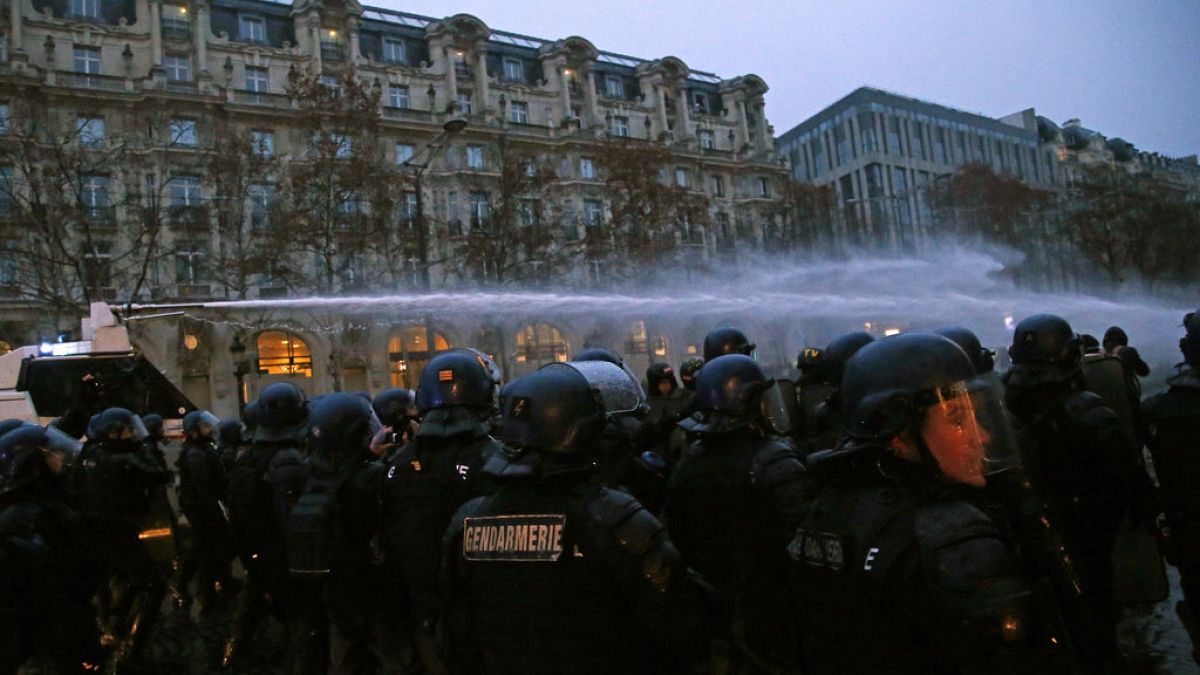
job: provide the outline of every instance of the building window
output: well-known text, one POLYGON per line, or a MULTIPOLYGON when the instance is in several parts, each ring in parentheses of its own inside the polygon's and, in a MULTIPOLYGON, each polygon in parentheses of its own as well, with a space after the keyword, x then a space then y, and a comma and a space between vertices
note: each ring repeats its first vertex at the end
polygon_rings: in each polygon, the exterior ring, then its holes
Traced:
POLYGON ((450 349, 450 344, 442 334, 429 328, 425 325, 412 325, 401 329, 390 337, 388 343, 388 357, 391 386, 414 388, 418 385, 421 372, 427 362, 435 353, 450 349))
POLYGON ((859 114, 857 119, 861 144, 861 149, 864 154, 875 152, 879 150, 874 121, 874 115, 869 112, 859 114))
POLYGON ((171 146, 194 147, 198 145, 197 131, 196 127, 197 123, 196 120, 175 118, 170 120, 170 134, 169 143, 171 146))
POLYGON ((605 93, 608 98, 621 99, 625 99, 625 84, 623 78, 613 75, 605 75, 605 93))
POLYGON ((885 131, 886 149, 888 154, 897 155, 902 155, 900 129, 900 123, 899 119, 890 116, 885 119, 885 131))
POLYGON ((250 204, 251 227, 258 231, 269 229, 270 225, 270 214, 275 202, 275 189, 273 185, 265 184, 251 184, 248 189, 250 204))
POLYGON ((487 193, 483 192, 471 192, 469 196, 470 204, 470 213, 471 227, 476 228, 483 229, 487 227, 490 213, 490 206, 487 193))
POLYGON ((6 134, 10 131, 11 117, 11 110, 8 103, 0 103, 0 135, 6 134))
POLYGON ((612 118, 612 127, 611 132, 614 137, 629 137, 629 118, 622 116, 616 116, 612 118))
POLYGON ((526 102, 512 101, 510 105, 510 122, 518 124, 528 124, 528 105, 526 102))
POLYGON ((911 123, 910 136, 910 145, 913 156, 919 159, 924 160, 928 159, 926 151, 923 125, 918 122, 911 123))
POLYGON ((168 81, 179 82, 187 82, 191 80, 190 69, 190 58, 188 55, 179 53, 169 53, 164 56, 164 68, 168 81))
POLYGON ((281 331, 265 331, 257 337, 257 374, 270 375, 301 375, 307 378, 312 378, 312 355, 305 341, 293 334, 281 331))
POLYGON ((907 173, 905 168, 899 167, 893 167, 892 172, 892 189, 893 193, 898 195, 907 193, 908 189, 907 173))
POLYGON ((403 164, 409 162, 413 157, 415 153, 415 147, 413 144, 397 142, 395 146, 396 154, 396 164, 403 164))
POLYGON ((539 219, 539 210, 538 200, 534 198, 520 198, 518 202, 518 208, 521 225, 526 227, 536 225, 539 219))
POLYGON ((101 176, 86 176, 81 183, 79 197, 84 219, 89 222, 107 222, 109 218, 109 205, 108 178, 101 176))
POLYGON ((339 226, 346 230, 358 222, 358 218, 364 211, 362 197, 357 191, 351 191, 340 195, 335 206, 335 215, 339 226))
POLYGON ((757 177, 757 186, 758 196, 762 198, 769 198, 771 194, 770 191, 770 184, 768 179, 764 177, 757 177))
POLYGON ((99 74, 101 69, 101 50, 97 47, 86 47, 76 46, 74 49, 74 68, 76 73, 85 74, 99 74))
POLYGON ((676 167, 674 171, 675 183, 677 186, 686 188, 688 185, 688 176, 687 169, 683 167, 676 167))
POLYGON ((588 157, 582 157, 580 160, 580 176, 585 179, 596 179, 596 174, 595 165, 593 159, 588 157))
POLYGON ((185 242, 176 247, 176 283, 183 285, 196 285, 205 282, 207 278, 205 261, 208 255, 207 249, 201 242, 185 242))
POLYGON ((725 193, 724 186, 724 179, 719 175, 711 175, 709 181, 711 194, 715 197, 724 197, 725 193))
POLYGON ((417 213, 417 195, 415 191, 406 191, 403 195, 399 205, 401 218, 406 225, 411 228, 417 213))
POLYGON ((473 114, 472 98, 470 92, 460 92, 456 94, 456 103, 458 111, 465 115, 469 115, 473 114))
POLYGON ((192 207, 199 206, 202 201, 202 190, 199 178, 192 176, 178 176, 171 179, 168 183, 170 203, 171 207, 192 207))
POLYGON ((699 144, 702 149, 715 149, 715 135, 713 131, 709 130, 701 130, 699 133, 699 144))
POLYGON ((388 92, 388 103, 391 108, 406 109, 410 107, 409 90, 409 86, 399 85, 389 85, 388 92))
POLYGON ((584 200, 584 222, 589 227, 593 227, 602 224, 604 216, 604 210, 603 203, 599 200, 589 200, 584 200))
POLYGON ((70 5, 70 17, 75 18, 98 19, 100 16, 100 4, 99 0, 71 0, 70 5))
POLYGON ((932 128, 933 160, 944 164, 950 162, 946 151, 945 136, 947 130, 940 128, 932 128))
POLYGON ((112 278, 111 273, 112 261, 111 242, 100 241, 94 243, 90 250, 86 251, 83 256, 83 272, 84 282, 90 294, 103 295, 112 290, 112 278))
POLYGON ((693 110, 698 113, 706 115, 710 113, 709 104, 709 96, 704 92, 693 92, 692 94, 693 110))
POLYGON ((268 69, 259 67, 246 67, 245 72, 245 83, 247 91, 262 93, 268 92, 268 69))
POLYGON ((352 140, 347 134, 330 134, 330 140, 335 146, 334 159, 350 159, 353 152, 353 145, 352 140))
POLYGON ((816 177, 820 177, 824 175, 828 168, 824 146, 824 142, 819 138, 812 140, 812 149, 814 173, 816 177))
POLYGON ((469 168, 474 169, 485 169, 484 148, 480 145, 469 145, 467 148, 467 163, 469 168))
POLYGON ((248 16, 239 16, 239 39, 244 42, 261 43, 266 43, 265 21, 262 17, 248 16))
POLYGON ((407 64, 405 41, 393 38, 385 38, 383 42, 383 60, 388 63, 403 64, 407 64))
POLYGON ((834 142, 836 154, 836 160, 838 165, 845 164, 853 158, 853 150, 846 125, 842 124, 838 124, 833 130, 834 142))
POLYGON ((103 117, 79 117, 76 124, 77 132, 80 144, 87 147, 103 147, 105 139, 105 123, 103 117))
POLYGON ((503 76, 505 80, 515 82, 522 82, 525 80, 524 73, 524 65, 521 59, 513 57, 503 57, 503 76))
POLYGON ((251 130, 250 137, 252 151, 256 156, 266 158, 273 156, 273 132, 268 130, 251 130))

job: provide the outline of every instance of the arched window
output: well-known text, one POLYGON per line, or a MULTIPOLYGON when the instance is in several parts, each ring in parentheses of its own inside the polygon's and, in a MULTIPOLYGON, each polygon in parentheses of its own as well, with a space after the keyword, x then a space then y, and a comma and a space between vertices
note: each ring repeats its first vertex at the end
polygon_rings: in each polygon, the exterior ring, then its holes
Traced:
POLYGON ((312 378, 312 359, 310 350, 304 340, 294 334, 282 331, 264 331, 257 336, 257 374, 276 375, 301 375, 312 378))
POLYGON ((449 349, 451 345, 443 335, 422 325, 403 327, 389 337, 388 348, 389 369, 391 386, 416 389, 420 374, 425 365, 434 354, 449 349), (434 349, 428 348, 431 341, 434 349))
POLYGON ((568 343, 560 331, 552 325, 540 323, 527 325, 516 334, 516 362, 521 363, 532 363, 536 366, 540 366, 550 362, 564 362, 568 360, 568 343))

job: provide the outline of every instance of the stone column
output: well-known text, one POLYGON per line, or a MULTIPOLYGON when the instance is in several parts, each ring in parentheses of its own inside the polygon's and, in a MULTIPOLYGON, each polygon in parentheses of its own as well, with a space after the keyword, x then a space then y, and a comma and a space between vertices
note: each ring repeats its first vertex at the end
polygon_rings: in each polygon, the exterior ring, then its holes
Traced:
POLYGON ((150 35, 151 41, 151 56, 152 66, 161 66, 163 62, 162 31, 161 30, 161 2, 150 2, 149 7, 150 35))
POLYGON ((477 74, 476 76, 478 97, 479 114, 486 114, 489 106, 489 100, 490 92, 488 76, 486 65, 486 42, 481 42, 475 46, 477 58, 477 74))
POLYGON ((22 10, 25 0, 9 0, 11 34, 10 52, 23 52, 23 23, 22 10))
POLYGON ((208 32, 208 8, 206 4, 202 3, 196 3, 196 9, 197 13, 194 37, 197 64, 196 65, 196 72, 208 73, 207 54, 207 42, 205 37, 208 32))
POLYGON ((595 79, 595 73, 593 69, 589 68, 586 74, 586 90, 585 95, 587 108, 591 118, 588 122, 589 126, 594 125, 600 118, 598 106, 598 97, 596 92, 595 79))
MULTIPOLYGON (((558 71, 560 75, 561 101, 563 109, 563 118, 568 118, 571 114, 571 105, 570 78, 567 74, 569 70, 565 65, 560 65, 558 71)), ((557 124, 551 124, 552 128, 558 126, 557 124)))
POLYGON ((657 96, 657 114, 660 133, 665 133, 668 129, 668 123, 666 106, 667 102, 667 97, 666 86, 662 82, 654 85, 657 96))
POLYGON ((679 91, 678 101, 679 111, 677 118, 677 140, 687 140, 692 138, 690 126, 690 118, 688 94, 687 88, 681 84, 679 91))
POLYGON ((738 152, 748 141, 749 136, 748 131, 747 107, 744 99, 737 99, 738 117, 738 129, 737 148, 733 149, 738 152))
POLYGON ((310 12, 308 19, 308 28, 309 38, 317 74, 323 72, 323 62, 321 48, 321 41, 319 16, 314 12, 310 12))
POLYGON ((447 105, 457 104, 457 97, 458 91, 456 65, 456 60, 452 52, 453 47, 443 47, 444 62, 446 63, 446 79, 448 95, 448 101, 447 105))
POLYGON ((769 150, 773 148, 773 140, 769 132, 767 120, 765 116, 765 107, 761 102, 757 104, 758 109, 756 114, 760 131, 758 142, 758 146, 760 150, 769 150))

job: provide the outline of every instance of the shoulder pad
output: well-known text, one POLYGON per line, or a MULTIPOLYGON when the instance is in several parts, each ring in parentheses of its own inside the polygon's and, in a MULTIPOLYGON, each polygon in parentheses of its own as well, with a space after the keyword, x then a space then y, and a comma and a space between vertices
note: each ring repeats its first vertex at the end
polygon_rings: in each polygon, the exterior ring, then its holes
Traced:
POLYGON ((1064 406, 1068 414, 1073 421, 1089 426, 1109 423, 1120 426, 1121 422, 1119 416, 1105 400, 1097 394, 1090 391, 1079 391, 1073 393, 1064 401, 1064 406))
POLYGON ((305 464, 305 459, 301 453, 296 448, 286 448, 278 451, 271 458, 270 464, 271 468, 296 466, 305 464))
POLYGON ((463 504, 455 513, 445 534, 445 544, 448 545, 457 537, 463 533, 466 518, 476 515, 482 508, 485 503, 489 498, 486 496, 481 496, 473 499, 463 504))
POLYGON ((925 504, 916 509, 915 531, 923 549, 939 548, 951 545, 961 541, 981 537, 998 537, 998 529, 984 513, 970 504, 960 501, 948 501, 925 504))
POLYGON ((601 488, 598 495, 587 503, 586 508, 589 517, 604 531, 609 533, 623 549, 636 553, 644 553, 650 548, 654 540, 663 530, 661 523, 632 496, 619 490, 601 488))
POLYGON ((752 459, 751 470, 755 481, 769 487, 794 477, 799 474, 805 474, 807 471, 796 449, 790 445, 777 439, 768 439, 755 450, 752 459))

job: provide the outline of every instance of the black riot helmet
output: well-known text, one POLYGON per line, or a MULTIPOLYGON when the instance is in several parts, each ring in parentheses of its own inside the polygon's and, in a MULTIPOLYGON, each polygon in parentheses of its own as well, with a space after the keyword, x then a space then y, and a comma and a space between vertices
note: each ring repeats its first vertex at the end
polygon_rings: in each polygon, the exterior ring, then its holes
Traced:
POLYGON ((974 332, 964 327, 958 326, 948 326, 933 331, 934 333, 948 338, 960 347, 972 361, 977 373, 993 372, 995 352, 990 349, 984 348, 974 332))
POLYGON ((372 400, 372 408, 378 418, 383 425, 395 428, 401 427, 410 416, 410 411, 416 410, 416 392, 406 388, 389 388, 378 393, 372 400))
POLYGON ((308 419, 310 447, 314 454, 329 466, 343 465, 354 462, 364 457, 371 439, 380 429, 381 425, 370 404, 364 397, 346 393, 331 393, 313 401, 308 419))
POLYGON ((500 392, 501 417, 496 436, 513 450, 532 450, 544 455, 575 456, 590 462, 587 451, 605 424, 608 415, 632 412, 645 403, 640 388, 625 370, 607 362, 578 362, 549 364, 506 385, 500 392))
POLYGON ((816 384, 829 382, 828 370, 825 363, 825 349, 809 346, 801 350, 797 357, 795 368, 801 372, 801 381, 807 384, 816 384))
POLYGON ((478 350, 467 348, 457 348, 440 353, 428 362, 422 372, 416 396, 417 409, 423 414, 433 410, 454 406, 461 406, 494 409, 500 377, 499 370, 490 357, 478 350))
POLYGON ((23 420, 15 418, 11 418, 0 421, 0 439, 5 434, 26 424, 27 423, 23 420))
POLYGON ((679 423, 686 430, 701 433, 721 433, 735 430, 757 422, 762 418, 762 396, 774 383, 774 379, 768 378, 756 361, 743 354, 727 354, 706 362, 697 378, 696 394, 693 404, 698 414, 679 423))
POLYGON ((826 347, 822 355, 823 369, 825 380, 835 386, 840 386, 846 363, 862 348, 875 341, 874 336, 864 331, 853 331, 834 338, 826 347))
POLYGON ((217 439, 222 447, 236 447, 246 443, 247 439, 246 428, 245 424, 239 419, 235 418, 227 418, 219 422, 217 426, 217 439))
POLYGON ((149 440, 156 442, 160 441, 164 438, 163 421, 162 416, 157 414, 149 414, 142 417, 143 424, 146 428, 149 440))
POLYGON ((666 381, 670 383, 670 393, 674 393, 678 386, 673 368, 667 362, 655 362, 647 369, 646 374, 648 393, 655 396, 660 396, 658 388, 661 382, 666 381))
POLYGON ((1015 328, 1012 344, 1008 350, 1012 366, 1006 377, 1009 384, 1016 386, 1030 386, 1044 383, 1065 382, 1076 377, 1080 373, 1082 357, 1082 342, 1066 320, 1056 315, 1048 314, 1037 314, 1022 320, 1015 328))
POLYGON ((216 441, 220 420, 208 410, 195 410, 186 414, 182 421, 182 429, 187 439, 195 441, 216 441))
POLYGON ((117 447, 127 444, 139 444, 147 438, 147 431, 141 419, 128 409, 113 407, 103 411, 94 419, 94 428, 90 425, 89 429, 95 431, 99 440, 117 447))
POLYGON ((728 327, 714 329, 706 335, 703 345, 703 357, 706 363, 722 355, 735 354, 752 355, 757 345, 750 342, 746 335, 740 330, 728 327))
POLYGON ((0 436, 0 494, 5 494, 30 484, 53 473, 59 473, 74 462, 81 450, 81 443, 54 427, 42 427, 31 424, 23 424, 0 436))
POLYGON ((587 348, 577 354, 570 360, 576 362, 601 361, 611 363, 621 367, 625 366, 622 357, 615 352, 605 348, 587 348))
POLYGON ((309 410, 307 398, 301 388, 291 382, 280 382, 266 387, 260 394, 254 411, 255 429, 253 438, 254 442, 297 442, 303 439, 307 433, 307 425, 309 410))
POLYGON ((1126 332, 1120 326, 1111 326, 1105 332, 1102 339, 1102 345, 1105 351, 1111 353, 1118 347, 1124 346, 1128 346, 1129 342, 1126 332))
POLYGON ((680 367, 680 379, 683 386, 690 391, 695 391, 696 385, 696 377, 698 373, 702 368, 704 364, 704 360, 699 357, 691 357, 683 362, 680 367))
POLYGON ((1179 347, 1186 363, 1193 367, 1200 367, 1200 310, 1184 315, 1183 326, 1186 332, 1184 337, 1180 339, 1179 347))
MULTIPOLYGON (((913 333, 894 336, 865 346, 846 363, 841 389, 844 433, 851 439, 828 456, 853 455, 857 448, 892 449, 897 453, 885 455, 896 462, 891 467, 914 466, 948 481, 983 487, 986 475, 1016 466, 1018 456, 1002 403, 1003 395, 995 381, 977 377, 974 365, 959 346, 944 336, 926 333, 913 333), (915 454, 907 464, 901 459, 905 446, 915 454)), ((878 460, 868 465, 888 475, 878 460)), ((813 464, 819 468, 822 458, 815 458, 813 464)))

